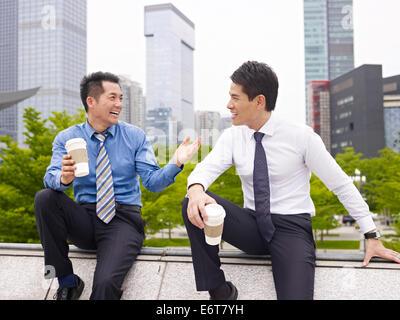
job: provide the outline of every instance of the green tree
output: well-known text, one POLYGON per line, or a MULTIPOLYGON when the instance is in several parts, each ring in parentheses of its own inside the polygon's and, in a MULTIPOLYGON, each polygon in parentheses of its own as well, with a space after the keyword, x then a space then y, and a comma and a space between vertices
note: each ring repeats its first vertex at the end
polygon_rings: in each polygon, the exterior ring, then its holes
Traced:
POLYGON ((319 232, 321 243, 323 240, 323 236, 324 232, 338 227, 339 223, 335 220, 334 215, 345 214, 343 213, 347 212, 334 193, 328 190, 324 184, 313 174, 310 181, 310 194, 316 209, 316 213, 314 217, 312 217, 312 224, 315 236, 316 239, 318 231, 319 232))
POLYGON ((236 171, 235 167, 232 167, 227 170, 219 177, 215 181, 209 188, 208 190, 232 202, 241 207, 243 206, 244 202, 240 179, 236 171))
POLYGON ((363 169, 366 174, 367 180, 364 188, 370 206, 379 213, 386 215, 388 217, 397 217, 400 212, 400 154, 388 148, 385 148, 379 151, 379 157, 373 158, 366 162, 363 169))
POLYGON ((191 164, 185 164, 184 170, 179 174, 177 175, 174 183, 159 193, 154 193, 146 189, 141 184, 142 200, 142 216, 146 224, 146 234, 154 234, 161 230, 167 229, 169 233, 169 238, 171 238, 171 230, 183 224, 181 213, 181 204, 186 194, 187 184, 187 177, 195 166, 191 164))
MULTIPOLYGON (((343 215, 348 213, 340 202, 335 194, 327 189, 325 185, 313 174, 310 181, 310 194, 316 209, 316 215, 312 219, 312 223, 315 235, 319 232, 322 242, 324 232, 336 228, 340 226, 339 221, 335 220, 334 215, 343 215)), ((356 169, 362 171, 365 161, 362 157, 362 153, 356 153, 352 147, 348 147, 343 150, 345 152, 337 154, 335 160, 347 175, 354 176, 356 169)), ((356 186, 360 189, 360 184, 356 186)))
MULTIPOLYGON (((43 177, 52 155, 52 143, 57 133, 62 130, 74 124, 83 122, 85 118, 85 114, 83 110, 79 113, 73 116, 67 115, 65 111, 59 113, 53 112, 49 119, 41 120, 40 113, 31 108, 26 108, 23 116, 26 130, 24 134, 26 139, 25 142, 27 148, 22 148, 9 137, 0 137, 0 141, 6 145, 0 149, 0 157, 2 161, 0 167, 0 241, 5 242, 38 242, 38 237, 36 226, 34 212, 34 198, 36 193, 43 188, 43 177), (50 122, 49 126, 46 125, 50 122)), ((72 198, 72 188, 68 193, 72 198)))
POLYGON ((338 153, 335 158, 336 161, 346 174, 350 176, 354 176, 355 170, 358 169, 358 170, 362 169, 365 162, 362 158, 363 154, 361 153, 355 153, 354 148, 352 147, 345 147, 343 153, 338 153))

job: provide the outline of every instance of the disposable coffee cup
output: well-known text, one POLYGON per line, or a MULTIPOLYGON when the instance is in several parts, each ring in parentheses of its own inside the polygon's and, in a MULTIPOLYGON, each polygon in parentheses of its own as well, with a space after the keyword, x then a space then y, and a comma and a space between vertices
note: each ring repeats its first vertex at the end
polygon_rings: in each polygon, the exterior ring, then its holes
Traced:
POLYGON ((220 205, 216 204, 210 204, 205 206, 206 213, 208 217, 208 221, 204 221, 204 225, 205 239, 207 244, 212 245, 218 245, 221 241, 222 232, 223 232, 224 219, 226 215, 224 208, 220 205))
POLYGON ((89 174, 89 166, 88 162, 89 162, 86 146, 86 141, 81 138, 75 138, 67 141, 65 147, 68 153, 72 158, 75 162, 76 167, 75 174, 76 177, 81 177, 85 176, 89 174))

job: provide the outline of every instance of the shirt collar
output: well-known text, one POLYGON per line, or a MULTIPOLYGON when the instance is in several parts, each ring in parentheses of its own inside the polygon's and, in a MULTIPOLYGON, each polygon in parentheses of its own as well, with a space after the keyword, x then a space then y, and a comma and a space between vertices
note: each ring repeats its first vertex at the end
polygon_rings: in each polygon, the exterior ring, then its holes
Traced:
MULTIPOLYGON (((94 136, 92 135, 98 132, 92 128, 87 119, 86 122, 84 124, 84 128, 89 137, 90 137, 94 136)), ((113 136, 115 136, 116 129, 116 125, 111 125, 106 131, 113 136)))
MULTIPOLYGON (((276 118, 273 113, 272 111, 271 114, 271 115, 268 121, 262 126, 258 132, 261 132, 268 136, 273 136, 276 126, 276 118)), ((247 130, 247 137, 249 141, 253 138, 254 134, 256 131, 246 126, 247 130)))

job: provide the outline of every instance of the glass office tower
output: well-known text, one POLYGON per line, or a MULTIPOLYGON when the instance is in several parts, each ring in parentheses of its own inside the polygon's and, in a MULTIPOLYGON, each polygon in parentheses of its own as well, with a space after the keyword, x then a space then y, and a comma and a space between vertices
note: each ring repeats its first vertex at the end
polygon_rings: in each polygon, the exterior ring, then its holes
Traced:
POLYGON ((174 145, 182 140, 183 132, 189 135, 192 130, 194 134, 194 114, 193 55, 195 48, 195 24, 171 4, 145 6, 145 24, 144 31, 146 39, 146 91, 147 125, 147 133, 150 140, 157 141, 170 145, 174 145))
MULTIPOLYGON (((18 2, 14 0, 1 0, 0 3, 0 92, 12 92, 17 91, 18 87, 18 22, 18 2)), ((17 137, 17 106, 13 106, 1 111, 0 112, 0 136, 5 135, 11 136, 15 141, 17 137)))
POLYGON ((329 73, 329 80, 332 80, 344 74, 345 73, 354 69, 354 43, 353 20, 353 0, 328 0, 328 51, 329 73))
MULTIPOLYGON (((50 116, 52 111, 66 111, 70 114, 75 113, 82 105, 80 100, 79 85, 82 78, 86 73, 87 46, 86 41, 87 35, 86 28, 87 5, 86 0, 19 0, 9 1, 1 1, 1 9, 9 2, 13 2, 12 9, 9 9, 12 29, 10 39, 16 42, 6 41, 7 45, 12 46, 15 51, 16 67, 17 89, 22 90, 40 87, 38 94, 31 98, 19 104, 17 108, 17 119, 14 123, 18 129, 17 139, 19 143, 23 142, 23 133, 24 127, 23 118, 24 108, 31 107, 42 113, 43 118, 50 116)), ((10 81, 1 72, 1 82, 10 81)), ((4 10, 0 10, 2 17, 4 10)))
MULTIPOLYGON (((354 41, 353 28, 353 0, 304 0, 304 32, 305 54, 305 81, 307 90, 307 83, 314 80, 332 80, 354 69, 354 54, 353 45, 354 41)), ((308 119, 308 109, 306 106, 306 119, 308 119)))
POLYGON ((400 75, 389 77, 383 79, 383 87, 384 101, 383 105, 384 109, 384 118, 385 136, 385 140, 386 146, 392 149, 397 152, 400 152, 400 75))

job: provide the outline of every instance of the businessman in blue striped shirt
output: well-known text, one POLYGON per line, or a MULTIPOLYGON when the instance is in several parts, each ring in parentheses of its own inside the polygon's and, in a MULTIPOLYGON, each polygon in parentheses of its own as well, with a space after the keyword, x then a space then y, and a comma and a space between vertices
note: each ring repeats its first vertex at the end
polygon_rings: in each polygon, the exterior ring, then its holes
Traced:
POLYGON ((48 277, 58 277, 59 287, 56 296, 57 300, 71 300, 79 298, 84 288, 84 282, 78 275, 74 274, 72 264, 68 256, 68 241, 80 248, 97 251, 97 262, 93 280, 91 299, 120 299, 122 293, 121 286, 126 275, 140 251, 144 238, 144 225, 141 215, 141 198, 139 177, 146 188, 153 192, 160 192, 175 181, 175 177, 183 168, 183 164, 197 152, 202 138, 190 145, 188 136, 179 147, 170 162, 162 168, 158 166, 152 147, 145 134, 140 128, 118 120, 122 107, 122 94, 118 77, 110 73, 97 72, 83 78, 81 85, 81 98, 87 114, 87 122, 73 126, 59 133, 53 143, 53 153, 51 161, 44 178, 45 189, 37 193, 35 200, 35 208, 38 230, 44 250, 45 269, 53 272, 48 277), (66 142, 74 138, 81 138, 86 141, 89 160, 89 175, 82 177, 75 177, 75 163, 65 149, 66 142), (64 193, 72 184, 76 203, 64 193))

